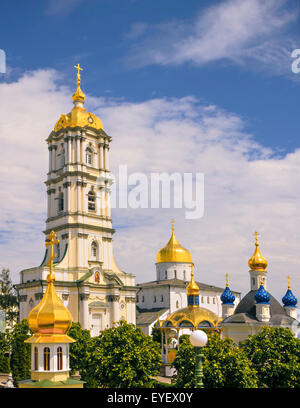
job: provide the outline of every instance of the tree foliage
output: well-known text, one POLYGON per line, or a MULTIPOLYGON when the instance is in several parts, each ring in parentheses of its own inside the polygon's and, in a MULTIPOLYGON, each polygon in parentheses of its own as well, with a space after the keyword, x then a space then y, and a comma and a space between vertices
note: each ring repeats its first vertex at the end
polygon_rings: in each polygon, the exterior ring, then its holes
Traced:
POLYGON ((158 343, 153 341, 151 337, 146 335, 138 328, 134 325, 121 321, 118 326, 102 331, 98 337, 93 338, 93 351, 90 358, 88 370, 90 378, 94 378, 97 382, 98 386, 106 387, 127 388, 152 387, 154 383, 152 377, 158 374, 161 357, 158 343))
POLYGON ((257 371, 259 387, 282 388, 286 387, 293 388, 300 388, 300 339, 294 337, 291 331, 287 328, 276 328, 264 327, 258 334, 252 335, 247 339, 243 341, 240 345, 251 361, 253 366, 257 371))
POLYGON ((10 351, 10 344, 11 336, 8 330, 4 331, 6 332, 0 333, 0 372, 3 373, 9 373, 10 371, 10 355, 9 357, 10 351))
POLYGON ((72 338, 77 342, 70 344, 70 352, 69 354, 70 358, 70 362, 71 376, 77 371, 79 371, 81 378, 81 380, 86 381, 86 387, 93 387, 93 382, 91 378, 88 378, 87 372, 89 361, 93 348, 93 339, 91 338, 90 331, 82 328, 79 322, 75 323, 73 322, 68 334, 72 338))
MULTIPOLYGON (((246 355, 236 344, 232 339, 227 338, 223 339, 216 333, 208 333, 208 344, 202 349, 203 359, 203 379, 204 387, 209 388, 219 388, 224 387, 229 388, 252 388, 257 386, 257 380, 256 371, 251 367, 251 363, 246 355)), ((195 387, 195 348, 191 345, 189 338, 181 336, 179 350, 173 363, 178 373, 174 377, 173 381, 176 383, 176 387, 185 387, 183 388, 195 387)))
POLYGON ((17 323, 14 327, 12 332, 11 347, 11 360, 10 360, 13 379, 15 387, 19 386, 18 385, 18 381, 23 380, 30 378, 31 358, 31 345, 23 342, 33 334, 29 328, 27 319, 23 319, 20 323, 17 323))
POLYGON ((18 300, 16 292, 11 281, 9 269, 4 268, 0 274, 0 310, 4 310, 6 325, 12 327, 17 321, 19 312, 18 311, 18 300))

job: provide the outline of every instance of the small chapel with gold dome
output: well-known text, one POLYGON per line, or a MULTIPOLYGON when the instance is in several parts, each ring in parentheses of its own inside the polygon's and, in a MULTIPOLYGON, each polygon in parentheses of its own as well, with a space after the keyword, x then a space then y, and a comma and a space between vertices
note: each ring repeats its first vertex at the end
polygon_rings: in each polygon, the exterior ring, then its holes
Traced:
MULTIPOLYGON (((79 64, 75 67, 77 71, 77 86, 72 98, 73 107, 70 113, 61 115, 47 139, 49 155, 49 169, 45 183, 47 191, 47 212, 46 227, 43 232, 47 236, 51 230, 55 232, 59 241, 55 247, 56 257, 54 261, 56 275, 55 288, 60 299, 70 311, 75 322, 80 322, 83 328, 91 331, 92 336, 97 336, 101 330, 111 327, 122 319, 134 324, 136 320, 136 295, 135 276, 120 269, 114 258, 113 249, 113 236, 115 232, 112 224, 110 199, 112 179, 110 174, 109 153, 111 138, 104 130, 101 120, 95 115, 84 108, 85 96, 81 88, 81 68, 79 64)), ((41 265, 20 271, 20 282, 17 286, 20 303, 20 319, 26 318, 30 312, 43 298, 47 285, 49 250, 46 249, 41 265)))

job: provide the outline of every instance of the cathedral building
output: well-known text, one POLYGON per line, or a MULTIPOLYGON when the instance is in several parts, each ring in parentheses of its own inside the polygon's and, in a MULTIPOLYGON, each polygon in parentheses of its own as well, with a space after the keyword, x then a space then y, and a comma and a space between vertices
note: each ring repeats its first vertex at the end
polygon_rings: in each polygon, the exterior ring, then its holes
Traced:
POLYGON ((250 335, 258 333, 263 326, 289 328, 296 337, 299 330, 300 324, 297 318, 297 300, 291 290, 288 276, 288 288, 286 293, 282 299, 283 306, 267 291, 267 268, 268 262, 261 254, 257 237, 257 233, 255 233, 256 238, 254 255, 248 260, 250 279, 250 291, 243 297, 239 303, 235 303, 235 297, 229 288, 228 281, 225 289, 221 297, 223 312, 223 320, 220 324, 223 337, 230 337, 238 343, 246 338, 250 335))
MULTIPOLYGON (((136 323, 136 295, 135 276, 120 269, 115 262, 113 254, 113 235, 115 231, 112 225, 110 202, 110 187, 112 183, 109 167, 109 147, 112 139, 104 130, 101 120, 95 115, 86 111, 84 107, 85 96, 81 89, 81 68, 77 65, 77 88, 72 98, 74 106, 70 113, 61 115, 54 128, 47 139, 49 154, 49 169, 46 182, 48 202, 45 235, 49 234, 52 229, 60 240, 55 249, 56 253, 55 263, 56 276, 55 287, 58 295, 70 311, 75 322, 80 322, 83 328, 91 330, 92 337, 98 335, 100 331, 123 319, 130 323, 136 323)), ((40 266, 20 271, 20 282, 17 286, 20 303, 20 319, 26 318, 32 308, 36 306, 42 298, 46 288, 46 278, 48 274, 49 254, 48 249, 40 266)))
MULTIPOLYGON (((172 221, 171 237, 166 245, 157 253, 156 262, 156 280, 138 284, 137 301, 137 313, 136 322, 137 326, 141 328, 145 334, 151 335, 152 329, 157 323, 158 319, 162 321, 168 316, 178 310, 187 307, 187 301, 186 288, 191 280, 194 265, 191 253, 180 244, 175 235, 174 226, 174 221, 172 221)), ((221 296, 224 288, 211 285, 205 283, 197 282, 199 300, 201 307, 207 309, 221 318, 222 316, 222 307, 221 296)), ((240 292, 234 291, 237 304, 240 298, 240 292)))

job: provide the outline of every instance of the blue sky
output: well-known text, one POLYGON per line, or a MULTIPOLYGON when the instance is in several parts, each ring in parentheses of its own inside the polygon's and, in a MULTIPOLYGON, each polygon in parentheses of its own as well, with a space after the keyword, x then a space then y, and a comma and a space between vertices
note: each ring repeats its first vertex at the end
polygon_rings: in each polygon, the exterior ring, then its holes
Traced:
MULTIPOLYGON (((7 60, 7 74, 0 74, 0 94, 6 97, 5 109, 0 114, 0 137, 2 141, 3 185, 8 172, 13 187, 7 187, 7 203, 2 202, 1 234, 2 252, 17 282, 19 269, 37 264, 42 257, 42 234, 36 234, 44 228, 46 197, 43 184, 46 174, 47 151, 44 141, 60 114, 70 111, 75 74, 74 65, 78 63, 83 67, 82 88, 88 95, 86 106, 100 115, 107 132, 113 136, 112 165, 116 165, 127 154, 133 170, 151 172, 153 162, 164 171, 187 171, 198 168, 206 173, 211 186, 209 200, 214 203, 207 207, 204 219, 198 222, 201 233, 195 234, 188 222, 178 221, 178 237, 195 255, 195 260, 203 269, 212 268, 211 283, 220 286, 224 279, 224 267, 234 272, 237 291, 248 291, 247 260, 252 255, 253 231, 260 228, 268 245, 265 251, 275 260, 273 264, 275 280, 271 289, 279 296, 285 287, 286 261, 292 262, 289 267, 300 287, 298 257, 300 241, 298 230, 299 186, 297 177, 299 138, 299 75, 291 72, 291 52, 299 46, 299 2, 295 0, 226 0, 222 1, 140 0, 52 0, 36 1, 2 1, 0 8, 0 48, 5 49, 7 60), (147 138, 151 131, 163 138, 164 150, 150 161, 147 157, 147 138), (34 185, 33 206, 21 186, 19 201, 13 196, 20 175, 28 172, 26 186, 34 185), (22 248, 23 261, 15 260, 14 249, 21 233, 28 233, 35 244, 22 248), (215 143, 205 144, 207 155, 200 155, 200 145, 208 134, 222 135, 215 143), (4 156, 18 158, 25 168, 20 169, 5 160, 4 156), (220 191, 228 185, 238 195, 222 195, 220 191), (139 110, 148 121, 140 123, 134 109, 139 110), (214 259, 213 264, 202 255, 208 251, 214 259), (228 258, 228 251, 236 252, 237 261, 228 258), (138 135, 128 151, 128 138, 138 135), (44 160, 30 157, 34 149, 44 160), (144 160, 138 159, 135 154, 144 150, 144 160), (215 112, 207 116, 207 106, 215 112), (9 129, 13 121, 15 137, 9 129), (185 157, 179 156, 187 145, 185 157), (224 230, 218 228, 221 218, 224 230), (5 242, 5 231, 11 231, 5 242), (232 247, 228 249, 228 240, 232 240, 232 247), (180 145, 186 134, 186 144, 180 145), (198 134, 200 139, 193 145, 198 134), (224 203, 218 208, 216 202, 224 203), (178 131, 178 136, 170 137, 178 131)), ((153 267, 156 252, 169 238, 169 221, 170 217, 181 218, 175 213, 163 211, 155 218, 152 213, 121 213, 116 210, 114 222, 120 231, 115 243, 117 258, 125 270, 137 274, 137 281, 144 281, 153 267), (134 257, 124 242, 139 255, 134 257)), ((5 197, 2 189, 1 201, 5 197)))

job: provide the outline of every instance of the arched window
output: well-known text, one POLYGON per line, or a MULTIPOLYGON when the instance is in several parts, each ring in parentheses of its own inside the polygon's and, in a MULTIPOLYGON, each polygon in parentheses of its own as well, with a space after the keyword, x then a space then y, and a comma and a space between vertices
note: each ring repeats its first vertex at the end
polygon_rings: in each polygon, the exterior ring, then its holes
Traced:
POLYGON ((60 192, 58 198, 58 210, 59 212, 64 211, 64 196, 63 192, 60 192))
POLYGON ((209 305, 210 301, 210 297, 207 297, 207 302, 209 305))
POLYGON ((50 349, 49 347, 45 347, 44 350, 44 369, 45 371, 49 371, 50 369, 50 349))
POLYGON ((179 307, 179 301, 177 299, 176 304, 176 309, 180 308, 179 307))
POLYGON ((37 371, 38 369, 38 349, 36 346, 34 349, 34 370, 37 371))
POLYGON ((165 301, 164 300, 164 298, 162 294, 161 296, 161 302, 165 301))
POLYGON ((62 370, 62 347, 58 347, 57 350, 57 370, 62 370))
POLYGON ((91 256, 95 258, 97 257, 97 251, 98 247, 96 242, 94 240, 91 245, 91 256))
POLYGON ((177 276, 177 272, 178 271, 174 270, 174 277, 176 280, 177 276))
POLYGON ((58 261, 60 258, 60 245, 59 242, 56 246, 56 257, 58 261))
POLYGON ((94 191, 90 190, 88 194, 88 210, 93 211, 95 211, 95 207, 96 199, 94 191))
POLYGON ((202 296, 201 299, 201 303, 204 303, 204 296, 202 296))
POLYGON ((86 151, 86 163, 90 166, 92 166, 92 150, 89 148, 87 148, 86 151))
POLYGON ((165 272, 165 279, 167 279, 167 269, 165 272))
POLYGON ((186 280, 186 271, 184 270, 183 272, 184 276, 184 280, 186 280))

